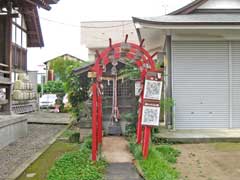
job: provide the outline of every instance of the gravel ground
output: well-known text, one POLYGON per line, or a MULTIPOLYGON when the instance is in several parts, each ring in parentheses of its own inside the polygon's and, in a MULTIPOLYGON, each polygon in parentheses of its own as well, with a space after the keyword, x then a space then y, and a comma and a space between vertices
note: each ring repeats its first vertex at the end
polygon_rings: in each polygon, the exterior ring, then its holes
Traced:
POLYGON ((240 163, 239 165, 240 157, 240 143, 209 143, 207 144, 182 144, 174 145, 175 148, 180 150, 181 154, 177 161, 176 168, 181 174, 180 180, 240 180, 240 163))
POLYGON ((0 180, 5 180, 9 175, 13 173, 16 168, 30 158, 36 153, 44 147, 57 133, 65 127, 64 125, 45 125, 33 124, 29 124, 28 127, 28 133, 27 137, 21 138, 20 138, 15 142, 7 146, 0 150, 0 180))

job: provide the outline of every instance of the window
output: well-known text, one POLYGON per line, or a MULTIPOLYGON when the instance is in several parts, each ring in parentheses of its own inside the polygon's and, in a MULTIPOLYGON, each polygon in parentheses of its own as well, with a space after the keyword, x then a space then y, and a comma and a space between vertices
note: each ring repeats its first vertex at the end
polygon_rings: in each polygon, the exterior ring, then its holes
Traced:
POLYGON ((6 37, 5 33, 6 29, 6 18, 0 16, 0 63, 7 64, 5 51, 6 49, 6 45, 5 47, 6 43, 5 43, 6 41, 6 37))
POLYGON ((20 13, 18 18, 13 18, 12 31, 12 44, 13 42, 12 49, 12 53, 13 65, 14 69, 16 69, 26 71, 27 69, 27 38, 26 27, 25 23, 24 18, 20 13))
POLYGON ((14 26, 16 27, 16 33, 15 36, 16 34, 15 40, 16 38, 16 42, 15 43, 20 46, 22 45, 22 30, 18 27, 14 26))
POLYGON ((26 49, 27 47, 27 33, 23 31, 22 32, 22 47, 26 49))
POLYGON ((26 27, 24 18, 19 12, 19 17, 17 18, 13 18, 12 31, 12 42, 17 44, 17 45, 26 49, 27 47, 27 40, 26 27))

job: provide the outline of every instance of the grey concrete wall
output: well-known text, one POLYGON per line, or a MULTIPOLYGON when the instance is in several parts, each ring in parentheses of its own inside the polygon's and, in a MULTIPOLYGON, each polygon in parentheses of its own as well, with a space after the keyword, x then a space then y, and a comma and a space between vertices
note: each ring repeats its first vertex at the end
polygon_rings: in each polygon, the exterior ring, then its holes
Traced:
POLYGON ((23 116, 11 115, 7 115, 5 116, 1 116, 0 119, 0 149, 17 140, 18 138, 26 136, 28 131, 27 124, 27 118, 23 116))

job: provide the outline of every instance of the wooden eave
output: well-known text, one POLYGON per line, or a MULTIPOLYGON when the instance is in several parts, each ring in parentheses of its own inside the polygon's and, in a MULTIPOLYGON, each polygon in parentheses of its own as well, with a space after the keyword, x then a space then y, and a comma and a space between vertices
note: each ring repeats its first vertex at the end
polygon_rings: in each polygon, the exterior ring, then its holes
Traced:
POLYGON ((192 13, 192 12, 202 5, 208 1, 209 0, 196 0, 191 3, 173 12, 167 15, 184 15, 192 13))
POLYGON ((34 8, 23 8, 22 14, 24 15, 25 21, 27 28, 27 46, 30 47, 43 47, 44 45, 44 43, 41 28, 38 12, 37 7, 32 7, 34 8))
POLYGON ((27 27, 27 46, 30 47, 43 47, 44 45, 40 22, 37 8, 42 8, 48 10, 50 10, 51 9, 50 4, 55 4, 60 0, 0 0, 0 8, 7 7, 8 2, 11 1, 12 3, 13 8, 19 8, 19 12, 24 16, 26 25, 27 27))
POLYGON ((51 8, 47 1, 48 0, 22 0, 32 4, 34 4, 34 5, 42 8, 48 10, 52 9, 51 8))

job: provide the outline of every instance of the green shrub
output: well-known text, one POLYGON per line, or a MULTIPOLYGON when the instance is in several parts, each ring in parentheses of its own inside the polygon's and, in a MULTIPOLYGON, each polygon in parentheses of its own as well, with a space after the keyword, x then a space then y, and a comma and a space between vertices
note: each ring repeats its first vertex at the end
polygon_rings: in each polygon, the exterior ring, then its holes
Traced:
POLYGON ((129 137, 133 135, 133 133, 134 135, 136 131, 137 117, 137 113, 135 112, 133 113, 127 113, 123 115, 123 119, 129 122, 130 123, 126 125, 125 128, 125 135, 129 137))
POLYGON ((41 84, 37 84, 37 92, 40 93, 42 92, 42 85, 41 84))
POLYGON ((136 124, 131 123, 131 124, 126 125, 125 128, 125 136, 129 136, 128 137, 132 136, 132 133, 133 135, 136 131, 136 124))
POLYGON ((68 129, 64 131, 62 135, 63 137, 68 138, 73 134, 77 132, 74 130, 68 129))
POLYGON ((80 139, 80 133, 78 132, 74 132, 76 133, 71 134, 69 138, 69 142, 74 143, 79 143, 80 139))
POLYGON ((92 147, 92 140, 91 136, 89 136, 84 139, 84 143, 82 144, 82 148, 85 149, 91 149, 92 147))

